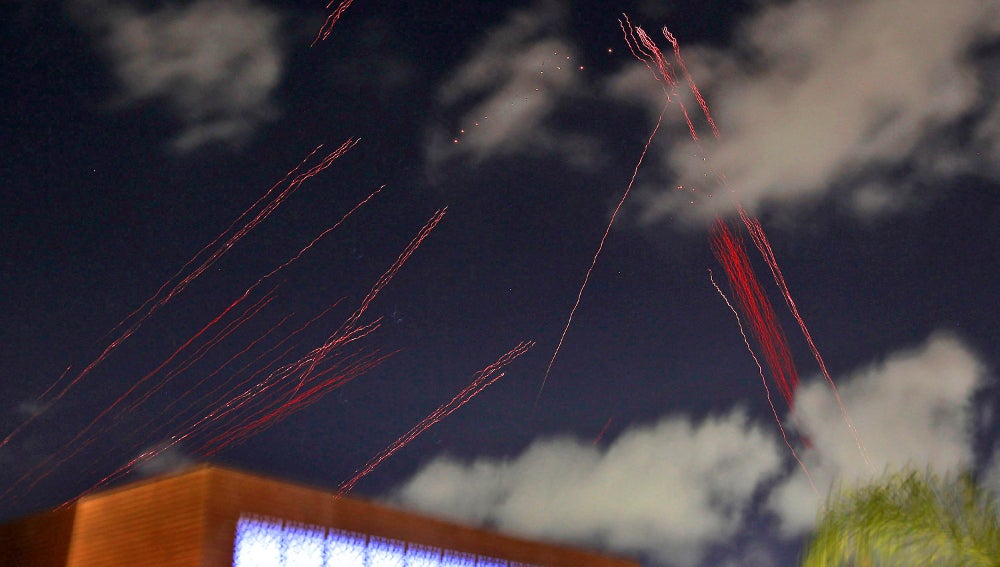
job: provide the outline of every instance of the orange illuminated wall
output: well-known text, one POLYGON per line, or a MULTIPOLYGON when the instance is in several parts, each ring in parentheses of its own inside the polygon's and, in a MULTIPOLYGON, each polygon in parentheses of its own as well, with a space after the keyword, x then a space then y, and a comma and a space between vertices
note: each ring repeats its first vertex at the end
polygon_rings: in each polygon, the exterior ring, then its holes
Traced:
POLYGON ((539 543, 461 525, 348 498, 337 498, 334 493, 213 466, 205 465, 180 474, 147 480, 82 498, 72 507, 0 526, 0 557, 7 558, 3 565, 31 567, 61 567, 180 566, 228 567, 232 565, 234 536, 239 518, 247 516, 267 517, 288 522, 343 530, 547 567, 638 567, 638 563, 570 548, 539 543))

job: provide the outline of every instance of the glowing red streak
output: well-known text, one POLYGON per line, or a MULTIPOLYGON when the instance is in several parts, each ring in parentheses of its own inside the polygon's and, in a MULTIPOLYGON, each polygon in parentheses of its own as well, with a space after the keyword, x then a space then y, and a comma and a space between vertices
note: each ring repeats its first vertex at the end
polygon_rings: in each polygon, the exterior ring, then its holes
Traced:
MULTIPOLYGON (((31 490, 52 471, 60 467, 93 443, 97 439, 96 435, 85 437, 107 416, 128 398, 141 386, 155 376, 181 353, 226 315, 231 310, 243 300, 244 296, 231 304, 178 348, 158 366, 134 383, 112 403, 106 407, 71 439, 57 451, 52 453, 36 466, 30 469, 0 496, 6 496, 12 489, 28 479, 33 478, 25 490, 31 490)), ((269 295, 261 299, 259 303, 250 309, 258 310, 272 299, 269 295)), ((136 403, 131 409, 136 409, 136 403)))
POLYGON ((849 428, 866 463, 871 466, 869 457, 859 434, 848 414, 832 377, 808 329, 795 304, 762 226, 758 220, 749 216, 741 207, 739 211, 741 218, 749 233, 755 245, 768 265, 774 279, 789 309, 796 320, 823 375, 832 390, 843 417, 849 428))
MULTIPOLYGON (((723 266, 732 288, 736 291, 738 303, 749 321, 754 335, 762 350, 766 362, 786 402, 793 408, 793 397, 798 377, 784 333, 771 306, 753 272, 741 243, 735 240, 726 225, 720 219, 715 226, 711 243, 715 255, 723 266)), ((785 300, 796 319, 825 377, 833 389, 845 419, 855 438, 866 463, 870 463, 859 436, 848 416, 830 376, 792 299, 759 221, 749 217, 737 203, 741 217, 756 246, 766 261, 785 300)), ((627 45, 634 56, 646 65, 657 81, 662 81, 664 93, 669 103, 676 96, 678 83, 672 67, 655 44, 642 29, 633 26, 626 16, 620 23, 627 45)), ((719 138, 720 134, 706 102, 685 64, 676 39, 665 26, 662 30, 664 36, 672 45, 676 62, 683 72, 689 89, 697 101, 715 137, 719 138)), ((712 278, 712 283, 736 317, 745 344, 759 370, 769 404, 787 446, 808 477, 809 473, 791 445, 774 407, 761 365, 748 340, 738 313, 712 278)), ((707 158, 694 125, 683 103, 678 100, 692 140, 699 149, 703 161, 707 158)), ((709 171, 722 185, 726 185, 726 175, 709 167, 709 171)))
MULTIPOLYGON (((189 405, 188 410, 204 402, 206 398, 213 396, 220 390, 226 387, 236 378, 248 371, 262 360, 309 327, 326 314, 340 302, 338 301, 269 348, 260 353, 254 360, 240 369, 226 381, 218 385, 209 392, 203 395, 193 404, 189 405)), ((247 377, 235 385, 230 387, 221 398, 225 399, 236 391, 245 386, 278 364, 278 361, 283 360, 295 347, 289 347, 254 371, 247 377)), ((221 372, 221 367, 214 372, 221 372)), ((246 352, 250 347, 241 351, 246 352)), ((233 359, 240 354, 239 352, 233 359)))
POLYGON ((293 257, 264 276, 248 289, 247 293, 261 283, 292 264, 298 260, 318 242, 329 233, 338 228, 355 212, 367 203, 386 187, 383 185, 371 193, 364 199, 356 204, 353 208, 346 213, 333 225, 322 232, 311 241, 293 257))
MULTIPOLYGON (((238 425, 226 425, 223 432, 206 441, 197 453, 203 457, 209 457, 227 447, 240 442, 279 422, 294 413, 314 403, 331 391, 347 383, 381 363, 394 353, 379 356, 375 354, 341 357, 332 367, 310 373, 305 382, 299 383, 293 395, 288 399, 281 401, 275 398, 285 398, 284 393, 268 391, 289 386, 291 382, 296 382, 298 369, 271 384, 249 391, 238 397, 239 401, 231 407, 231 411, 242 410, 262 399, 260 394, 268 392, 268 403, 242 419, 238 425)), ((364 336, 374 330, 376 326, 362 328, 364 336)), ((217 417, 223 417, 231 412, 224 412, 217 417)))
MULTIPOLYGON (((624 34, 625 40, 632 54, 650 70, 657 81, 662 80, 665 84, 663 89, 668 102, 672 102, 676 98, 678 105, 682 112, 692 140, 698 145, 699 137, 686 107, 677 95, 677 87, 678 83, 673 68, 656 45, 640 27, 632 26, 627 16, 623 16, 625 21, 619 21, 624 34), (650 65, 650 58, 654 63, 656 70, 650 65)), ((707 113, 707 105, 704 108, 707 113)))
MULTIPOLYGON (((318 384, 302 395, 295 407, 279 408, 284 410, 252 426, 236 430, 232 428, 228 429, 226 434, 211 440, 194 453, 203 458, 210 457, 220 450, 264 429, 298 409, 314 402, 330 390, 343 384, 376 366, 386 359, 389 355, 378 356, 373 354, 363 356, 350 364, 324 371, 323 376, 338 371, 337 375, 318 384)), ((103 478, 81 494, 63 503, 60 508, 67 506, 80 498, 113 481, 128 475, 140 463, 156 457, 182 442, 187 441, 214 421, 218 421, 254 402, 259 392, 248 391, 220 407, 171 437, 169 441, 159 446, 145 451, 103 478)))
MULTIPOLYGON (((337 334, 343 336, 350 336, 359 320, 380 292, 386 287, 401 268, 440 222, 446 213, 447 207, 435 212, 414 238, 410 241, 391 266, 380 277, 369 291, 357 309, 342 325, 337 334)), ((330 350, 340 345, 340 338, 330 341, 319 349, 319 353, 310 369, 305 373, 306 377, 319 361, 323 359, 330 350)))
POLYGON ((275 412, 275 408, 283 406, 294 407, 279 399, 287 396, 280 390, 296 388, 290 397, 296 399, 298 389, 308 385, 328 373, 328 369, 315 370, 323 363, 331 362, 335 365, 343 363, 352 357, 344 356, 336 360, 329 358, 334 348, 343 346, 366 336, 379 327, 377 322, 358 327, 345 334, 330 337, 321 347, 317 347, 295 362, 284 365, 273 371, 263 380, 235 397, 221 407, 228 410, 219 415, 226 415, 238 409, 243 409, 254 403, 262 404, 264 407, 243 418, 242 425, 230 425, 224 434, 216 437, 209 445, 221 447, 227 444, 225 438, 236 439, 234 433, 242 431, 241 436, 245 436, 246 432, 263 428, 268 420, 259 418, 264 415, 275 412), (254 423, 254 427, 248 427, 249 423, 254 423))
POLYGON ((679 43, 673 35, 666 27, 662 27, 662 32, 664 36, 671 44, 677 61, 684 73, 689 87, 697 101, 716 138, 720 137, 719 131, 712 117, 706 102, 686 66, 680 52, 679 43))
MULTIPOLYGON (((127 326, 126 330, 52 400, 57 401, 119 345, 139 328, 144 321, 213 264, 240 239, 262 222, 304 182, 326 169, 337 159, 357 144, 357 139, 349 139, 336 150, 330 153, 318 164, 301 174, 295 174, 308 159, 318 151, 319 146, 245 211, 224 231, 190 260, 149 299, 139 308, 129 315, 118 327, 127 326), (213 247, 215 251, 172 288, 168 293, 163 293, 176 279, 213 247), (289 176, 293 180, 275 197, 261 206, 289 176), (261 207, 251 220, 234 232, 234 228, 260 206, 261 207)), ((26 490, 31 490, 42 479, 92 443, 96 437, 80 442, 102 420, 146 383, 159 374, 252 293, 262 282, 298 260, 322 238, 342 224, 345 220, 382 190, 384 186, 373 192, 347 212, 339 221, 316 237, 295 256, 279 266, 253 284, 237 299, 177 349, 157 367, 134 383, 117 399, 103 410, 68 443, 24 475, 0 496, 6 496, 16 486, 34 476, 26 490), (41 467, 46 467, 61 455, 61 459, 43 474, 36 474, 41 467)), ((170 381, 203 357, 214 346, 256 314, 273 299, 273 292, 268 294, 200 347, 197 351, 167 373, 162 380, 129 406, 129 411, 133 411, 151 396, 159 391, 170 381)), ((33 416, 4 439, 5 443, 38 416, 33 416)), ((53 390, 54 383, 45 393, 53 390)), ((441 212, 433 224, 440 220, 441 212)))
MULTIPOLYGON (((250 295, 260 284, 297 261, 326 235, 338 228, 355 212, 377 195, 385 186, 383 185, 374 191, 348 211, 333 225, 322 232, 311 241, 293 257, 277 267, 250 286, 244 293, 230 308, 234 306, 250 295)), ((266 303, 258 303, 259 307, 255 307, 253 312, 233 322, 209 343, 203 346, 182 366, 172 371, 156 386, 131 406, 133 410, 155 393, 164 387, 169 380, 187 368, 207 353, 208 349, 218 343, 247 319, 257 313, 266 303)), ((197 335, 180 347, 176 353, 150 374, 150 376, 160 371, 166 363, 186 348, 198 335, 197 335)), ((208 324, 207 328, 217 323, 224 313, 208 324)), ((124 395, 130 394, 132 389, 124 395)), ((267 297, 274 293, 270 292, 267 297)), ((146 376, 143 381, 150 377, 146 376)))
MULTIPOLYGON (((167 372, 148 390, 128 407, 125 411, 134 412, 153 395, 160 391, 175 378, 201 359, 224 339, 256 315, 274 299, 273 291, 270 292, 228 324, 198 348, 182 362, 167 372)), ((117 400, 111 405, 109 409, 124 401, 130 395, 137 390, 140 385, 157 375, 172 361, 187 350, 189 346, 206 332, 217 324, 229 309, 224 312, 214 319, 182 345, 156 368, 134 384, 117 400)))
POLYGON ((758 372, 765 391, 767 401, 771 410, 782 437, 791 454, 805 474, 816 496, 820 496, 809 471, 804 463, 798 455, 787 436, 778 413, 774 405, 771 395, 770 390, 765 377, 763 368, 751 345, 743 327, 741 319, 737 311, 722 290, 715 281, 710 268, 709 273, 711 283, 735 317, 737 324, 747 350, 758 368, 758 372))
POLYGON ((619 202, 613 211, 606 229, 603 234, 577 295, 555 349, 546 369, 542 382, 535 399, 536 407, 555 361, 561 349, 573 319, 582 299, 583 294, 616 218, 627 198, 637 176, 638 171, 661 124, 663 113, 661 112, 659 119, 650 135, 636 164, 629 182, 619 202))
POLYGON ((305 172, 294 177, 287 187, 268 203, 249 221, 240 229, 230 234, 234 226, 245 218, 259 205, 272 194, 277 187, 297 171, 321 146, 317 147, 298 165, 287 173, 283 179, 274 185, 223 232, 197 254, 172 277, 163 284, 158 291, 122 322, 119 327, 126 326, 125 330, 105 348, 99 356, 90 363, 67 385, 51 401, 59 400, 74 386, 110 355, 120 344, 126 340, 156 311, 185 289, 191 282, 210 267, 243 237, 261 223, 279 206, 306 181, 329 167, 334 161, 352 148, 358 143, 358 139, 351 138, 325 157, 322 161, 305 172), (172 287, 169 292, 164 292, 176 278, 182 274, 208 250, 214 247, 224 239, 226 240, 195 268, 172 287))
POLYGON ((751 330, 761 349, 765 360, 779 389, 789 406, 793 408, 793 392, 798 382, 798 375, 793 363, 786 339, 771 305, 753 272, 741 243, 737 240, 725 223, 720 220, 715 224, 711 241, 713 252, 723 267, 745 317, 749 321, 751 330))
MULTIPOLYGON (((245 386, 274 366, 291 352, 292 346, 277 355, 234 386, 229 385, 233 381, 247 372, 255 365, 296 336, 311 326, 328 313, 341 302, 338 301, 281 339, 275 344, 259 353, 254 360, 248 363, 238 370, 224 382, 216 385, 213 389, 199 397, 180 413, 186 413, 197 407, 205 405, 206 399, 213 397, 221 390, 228 386, 230 387, 220 398, 225 399, 236 391, 245 386)), ((263 335, 235 354, 218 368, 201 379, 195 388, 216 375, 232 362, 253 348, 255 344, 273 332, 287 320, 287 315, 283 320, 269 330, 263 335)), ((171 402, 164 411, 165 414, 175 403, 186 396, 188 392, 186 392, 179 398, 171 402)))
MULTIPOLYGON (((265 339, 284 325, 291 316, 286 316, 278 323, 270 327, 260 336, 249 343, 241 350, 231 356, 214 370, 202 376, 194 386, 181 393, 181 395, 173 399, 161 410, 161 414, 172 415, 171 412, 176 404, 182 401, 192 392, 196 390, 210 380, 216 377, 227 367, 235 361, 249 352, 265 339)), ((223 382, 201 397, 198 401, 202 401, 207 397, 215 393, 224 386, 228 382, 223 382)), ((152 423, 147 423, 144 429, 151 430, 153 425, 152 423)), ((174 413, 182 413, 193 406, 193 403, 183 410, 174 413)), ((270 352, 273 348, 265 350, 265 353, 270 352)), ((263 354, 257 356, 258 361, 263 354)))
MULTIPOLYGON (((309 47, 315 46, 315 44, 328 38, 331 33, 334 26, 349 6, 352 4, 353 0, 342 0, 335 10, 329 14, 318 34, 309 47)), ((325 8, 329 9, 333 6, 336 0, 331 0, 325 8)))
POLYGON ((359 326, 358 321, 378 294, 386 286, 442 219, 445 213, 444 208, 433 215, 371 288, 356 311, 324 343, 293 363, 284 365, 269 373, 266 378, 220 405, 206 416, 188 425, 185 433, 171 437, 177 442, 191 437, 196 431, 239 412, 246 413, 238 424, 230 423, 220 432, 204 443, 198 453, 203 456, 209 456, 266 428, 317 400, 331 390, 342 385, 375 366, 387 357, 345 355, 332 361, 331 355, 347 345, 363 338, 378 328, 379 322, 359 326))
POLYGON ((344 327, 349 328, 357 322, 375 298, 396 274, 403 265, 417 249, 443 218, 447 210, 446 207, 435 212, 414 238, 407 245, 390 268, 383 273, 367 294, 354 314, 345 321, 344 327))
MULTIPOLYGON (((298 260, 316 244, 320 240, 328 234, 339 227, 355 212, 366 204, 380 192, 385 186, 383 185, 374 191, 361 201, 345 214, 333 225, 322 232, 311 241, 293 257, 277 267, 267 274, 259 279, 246 290, 241 298, 237 302, 249 296, 252 291, 262 283, 284 269, 288 267, 298 260)), ((147 399, 151 393, 149 393, 136 404, 141 403, 147 399)), ((158 390, 164 386, 162 383, 156 390, 158 390)), ((179 351, 186 347, 186 343, 179 351)), ((229 325, 234 329, 235 325, 229 325)), ((215 323, 214 320, 210 325, 215 323)), ((159 367, 154 373, 160 369, 159 367)))
POLYGON ((609 417, 608 419, 594 440, 592 444, 593 446, 597 446, 604 436, 607 430, 612 422, 613 418, 609 417))
POLYGON ((476 373, 473 382, 461 391, 448 402, 442 405, 407 432, 370 460, 349 479, 341 484, 338 490, 338 495, 342 496, 348 493, 358 481, 378 467, 383 461, 408 444, 433 425, 442 420, 464 405, 482 391, 504 375, 500 370, 506 366, 533 346, 535 342, 522 342, 490 365, 476 373))

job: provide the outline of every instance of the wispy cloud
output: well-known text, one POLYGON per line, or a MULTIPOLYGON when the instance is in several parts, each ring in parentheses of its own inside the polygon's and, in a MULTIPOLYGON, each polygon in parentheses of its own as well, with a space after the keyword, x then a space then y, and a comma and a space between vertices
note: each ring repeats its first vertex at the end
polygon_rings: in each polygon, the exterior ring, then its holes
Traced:
MULTIPOLYGON (((657 179, 645 183, 642 215, 648 221, 669 217, 696 219, 734 210, 729 191, 749 210, 806 205, 831 197, 856 215, 869 217, 908 207, 913 200, 912 180, 926 181, 974 166, 997 169, 975 155, 977 151, 1000 154, 1000 101, 989 93, 989 70, 973 51, 1000 34, 1000 7, 980 0, 956 0, 945 4, 937 0, 854 0, 834 3, 802 1, 767 5, 745 22, 734 47, 721 49, 686 46, 685 59, 707 99, 722 133, 721 142, 706 142, 704 155, 695 147, 680 124, 658 163, 657 179), (690 195, 674 190, 679 184, 703 194, 692 205, 690 195), (970 128, 977 136, 969 146, 960 130, 970 128), (729 182, 723 188, 710 172, 723 172, 729 182)), ((661 89, 642 66, 624 70, 608 83, 610 97, 641 104, 658 114, 664 102, 661 89)))
POLYGON ((749 422, 743 411, 694 423, 684 417, 672 417, 627 431, 606 448, 594 447, 591 443, 566 437, 538 441, 512 460, 483 460, 467 463, 443 457, 432 462, 399 490, 398 498, 407 505, 468 520, 497 525, 501 529, 544 538, 596 545, 626 553, 643 552, 678 565, 696 565, 708 546, 725 541, 741 527, 756 486, 777 476, 782 464, 778 442, 760 426, 749 422))
POLYGON ((171 141, 172 149, 183 153, 215 141, 237 146, 246 141, 262 125, 278 116, 278 110, 272 97, 284 71, 284 53, 279 34, 281 18, 276 12, 251 0, 200 0, 185 5, 172 4, 150 11, 103 0, 77 0, 70 9, 79 21, 94 32, 120 85, 117 104, 133 105, 149 101, 164 101, 181 129, 171 141))
MULTIPOLYGON (((972 396, 986 379, 981 361, 953 336, 937 335, 913 350, 896 353, 839 381, 842 398, 867 447, 872 466, 867 466, 824 380, 818 379, 803 384, 797 393, 795 422, 812 447, 800 450, 821 494, 814 493, 806 478, 787 453, 773 423, 753 421, 740 409, 700 421, 683 416, 666 416, 656 424, 632 427, 605 448, 570 437, 542 439, 514 458, 462 461, 448 457, 436 458, 396 491, 394 499, 413 507, 522 534, 601 547, 618 553, 641 554, 668 565, 687 566, 700 564, 715 546, 725 545, 749 527, 748 520, 766 513, 774 514, 785 534, 796 535, 811 528, 826 491, 837 482, 850 483, 899 466, 931 466, 944 473, 971 465, 972 396), (763 508, 755 509, 756 498, 763 498, 763 508)), ((769 564, 770 552, 763 545, 730 559, 764 565, 769 564)))
POLYGON ((585 136, 556 127, 551 120, 561 104, 581 88, 580 67, 575 45, 557 31, 563 27, 564 7, 559 1, 542 1, 533 8, 514 10, 504 23, 487 33, 481 45, 469 55, 436 91, 443 120, 429 126, 428 164, 432 170, 454 160, 478 163, 497 156, 514 155, 554 155, 573 165, 584 167, 593 162, 596 155, 594 141, 585 136))
MULTIPOLYGON (((849 430, 825 382, 818 381, 803 385, 796 394, 797 427, 813 443, 813 449, 803 455, 818 487, 826 491, 833 483, 849 484, 871 478, 889 469, 911 466, 920 469, 928 467, 941 472, 954 472, 974 464, 972 449, 974 418, 972 396, 987 379, 983 363, 955 337, 943 334, 934 336, 918 348, 895 353, 885 359, 853 374, 839 389, 846 408, 860 435, 871 461, 870 467, 864 462, 854 437, 849 430)), ((771 494, 770 506, 780 518, 784 532, 795 533, 812 528, 819 506, 805 478, 797 475, 791 477, 771 494)))
POLYGON ((180 447, 176 445, 161 444, 156 446, 145 448, 141 454, 153 454, 150 458, 140 460, 135 467, 135 472, 141 476, 152 476, 181 471, 195 464, 195 459, 184 453, 180 447))

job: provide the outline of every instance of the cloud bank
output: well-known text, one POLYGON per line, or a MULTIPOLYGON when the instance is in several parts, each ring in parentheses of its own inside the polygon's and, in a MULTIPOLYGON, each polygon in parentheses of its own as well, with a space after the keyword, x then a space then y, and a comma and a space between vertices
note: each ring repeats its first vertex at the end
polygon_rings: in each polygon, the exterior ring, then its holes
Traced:
POLYGON ((150 101, 164 101, 181 128, 170 144, 174 150, 183 153, 216 141, 236 146, 246 141, 260 127, 279 115, 272 97, 283 73, 285 55, 279 39, 280 16, 272 10, 251 0, 201 0, 185 5, 169 4, 154 11, 142 11, 127 5, 99 0, 79 0, 70 8, 76 19, 98 36, 102 50, 120 84, 117 104, 131 106, 150 101))
MULTIPOLYGON (((1000 146, 1000 100, 988 92, 998 73, 974 55, 976 48, 1000 40, 1000 6, 977 0, 872 0, 829 3, 803 0, 766 6, 743 24, 736 47, 721 49, 682 46, 687 64, 706 97, 722 138, 696 148, 680 123, 669 135, 669 148, 659 157, 657 180, 645 182, 641 217, 648 222, 664 218, 701 219, 734 212, 734 197, 748 210, 805 205, 833 197, 852 213, 866 218, 908 207, 912 195, 909 182, 990 164, 974 155, 983 150, 995 160, 1000 146), (962 147, 960 130, 971 126, 976 135, 970 146, 962 147), (678 184, 701 193, 699 200, 675 190, 678 184), (722 172, 728 181, 723 187, 712 172, 722 172)), ((609 81, 608 93, 613 99, 643 104, 654 117, 664 105, 663 92, 644 66, 631 66, 609 81)), ((675 122, 681 120, 676 107, 667 111, 675 122)))
MULTIPOLYGON (((971 404, 971 396, 987 379, 983 363, 953 335, 939 334, 932 337, 921 347, 892 354, 885 359, 855 373, 838 388, 845 407, 860 436, 871 465, 867 464, 825 380, 804 384, 796 393, 796 425, 815 447, 802 455, 817 487, 824 491, 835 483, 850 484, 872 478, 887 470, 910 466, 920 470, 928 467, 941 472, 956 471, 973 465, 972 439, 975 413, 971 404)), ((769 505, 781 520, 783 531, 793 533, 811 529, 820 503, 813 497, 805 475, 793 475, 771 493, 769 505)))
MULTIPOLYGON (((506 459, 480 459, 468 462, 444 456, 434 459, 392 495, 397 502, 417 509, 522 534, 652 558, 662 565, 689 566, 699 565, 715 547, 726 543, 750 526, 751 518, 773 517, 784 535, 795 536, 810 529, 826 492, 837 483, 851 483, 899 466, 931 467, 944 473, 972 465, 971 397, 986 379, 982 363, 961 341, 950 335, 935 335, 918 348, 894 354, 840 381, 840 394, 864 442, 872 466, 866 464, 825 381, 820 379, 803 384, 797 392, 795 425, 811 443, 811 449, 798 448, 817 486, 818 495, 792 460, 773 423, 753 421, 740 409, 697 422, 685 416, 666 416, 655 424, 634 426, 605 447, 595 447, 587 441, 566 437, 538 440, 519 455, 506 459)), ((766 565, 767 548, 754 549, 755 562, 766 565)))
POLYGON ((466 464, 446 457, 433 461, 400 489, 398 497, 408 505, 458 518, 496 525, 501 529, 542 538, 602 546, 624 552, 645 551, 666 562, 682 565, 696 565, 706 547, 728 540, 741 526, 757 486, 777 476, 782 464, 778 442, 759 425, 750 423, 742 411, 694 423, 683 417, 668 417, 653 425, 637 427, 625 432, 606 449, 568 437, 538 441, 510 462, 485 459, 466 464))
MULTIPOLYGON (((846 212, 865 220, 908 209, 950 176, 969 173, 1000 177, 1000 59, 987 48, 1000 42, 1000 7, 980 0, 857 0, 833 3, 803 0, 765 4, 742 23, 732 46, 715 48, 682 43, 685 59, 722 133, 716 141, 704 127, 701 148, 691 141, 679 107, 671 106, 664 117, 674 127, 661 131, 657 148, 646 160, 635 197, 640 223, 670 219, 696 223, 735 212, 736 201, 753 214, 768 210, 799 211, 829 200, 846 212)), ((581 171, 600 165, 601 148, 615 142, 573 125, 586 123, 576 102, 643 108, 655 119, 666 101, 662 87, 645 66, 631 60, 616 74, 599 79, 579 69, 576 47, 563 31, 568 21, 564 4, 552 0, 512 12, 504 24, 486 33, 484 39, 438 88, 437 118, 428 126, 427 164, 432 172, 451 162, 478 163, 507 156, 551 156, 581 171)), ((663 48, 669 47, 654 25, 647 29, 663 48)), ((685 104, 693 114, 698 105, 690 99, 685 104)))

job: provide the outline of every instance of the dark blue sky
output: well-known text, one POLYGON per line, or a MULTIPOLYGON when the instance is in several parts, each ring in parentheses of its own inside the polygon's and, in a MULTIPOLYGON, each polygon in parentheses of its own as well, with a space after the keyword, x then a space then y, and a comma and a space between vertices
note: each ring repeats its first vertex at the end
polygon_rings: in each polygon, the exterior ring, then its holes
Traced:
MULTIPOLYGON (((188 391, 206 393, 205 373, 286 315, 301 323, 341 299, 330 315, 296 339, 301 354, 331 334, 434 211, 448 206, 447 215, 362 319, 382 324, 356 348, 396 353, 376 368, 212 458, 240 467, 332 488, 471 381, 472 374, 524 339, 538 342, 495 384, 384 463, 354 489, 361 496, 384 497, 443 455, 525 474, 501 492, 509 504, 530 474, 524 451, 560 434, 594 453, 598 469, 617 463, 674 484, 647 500, 690 493, 681 480, 709 455, 721 455, 712 470, 749 464, 724 458, 729 432, 714 438, 707 425, 742 419, 782 461, 761 466, 759 483, 732 497, 733 514, 706 506, 706 530, 674 533, 669 522, 650 531, 691 545, 627 543, 599 525, 572 531, 534 530, 504 503, 475 510, 393 493, 404 503, 521 532, 594 545, 667 565, 781 563, 802 531, 773 485, 792 485, 798 470, 781 443, 755 368, 731 313, 708 280, 709 268, 723 281, 707 240, 711 213, 678 205, 676 184, 704 193, 720 189, 700 168, 675 102, 600 257, 541 397, 535 397, 587 268, 665 100, 654 78, 630 56, 617 20, 624 11, 668 49, 657 29, 666 24, 680 41, 724 136, 702 148, 738 199, 761 218, 793 295, 831 371, 864 421, 869 406, 885 410, 860 431, 872 448, 908 446, 912 419, 942 434, 939 461, 919 452, 871 455, 876 464, 990 469, 995 425, 1000 221, 996 35, 976 22, 994 18, 965 1, 932 32, 962 38, 907 55, 928 21, 904 18, 870 46, 864 22, 897 4, 889 0, 841 8, 842 31, 808 28, 815 15, 798 3, 733 7, 733 2, 519 3, 411 3, 409 9, 357 0, 327 40, 308 47, 326 14, 322 3, 213 0, 155 4, 83 0, 9 3, 4 7, 0 168, 7 185, 0 221, 3 435, 38 415, 0 449, 0 517, 11 517, 63 503, 177 430, 167 404, 188 391), (69 366, 79 371, 108 345, 113 328, 319 143, 332 149, 352 136, 361 143, 301 189, 61 399, 48 405, 36 399, 69 366), (381 184, 387 189, 277 279, 277 299, 209 357, 150 397, 135 413, 102 419, 78 454, 66 442, 260 277, 289 258, 381 184), (665 465, 630 463, 614 450, 658 423, 684 423, 691 431, 651 439, 646 455, 662 450, 665 465), (817 87, 839 63, 840 79, 825 92, 817 87), (952 86, 948 93, 923 79, 922 71, 952 86)), ((749 247, 756 271, 777 309, 805 384, 816 384, 819 371, 757 252, 749 247)), ((855 476, 832 440, 813 455, 821 482, 855 476)), ((795 417, 779 412, 815 439, 817 429, 843 429, 804 397, 795 417)), ((200 459, 194 439, 160 456, 160 466, 200 459)), ((591 509, 625 524, 634 519, 597 497, 591 509)), ((210 397, 194 411, 209 413, 225 400, 210 397)), ((460 493, 467 475, 447 485, 460 493)))

